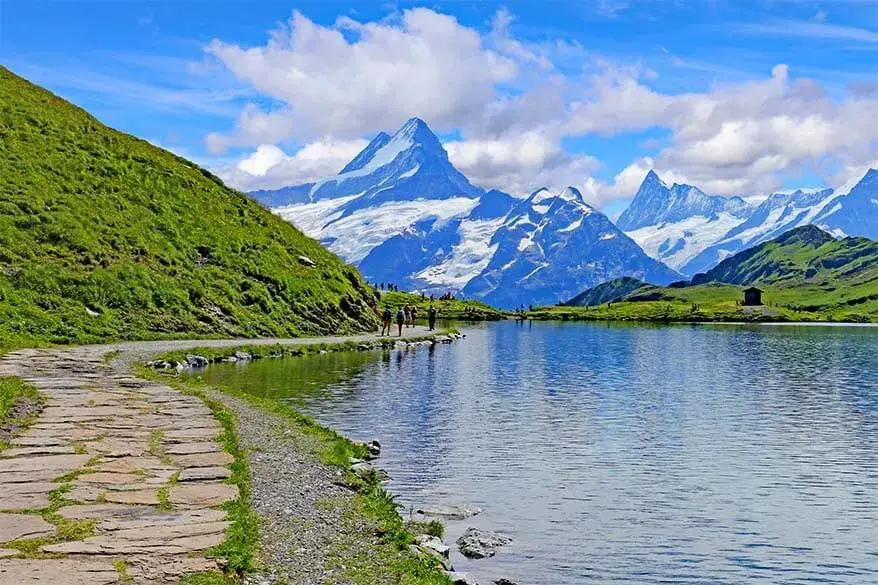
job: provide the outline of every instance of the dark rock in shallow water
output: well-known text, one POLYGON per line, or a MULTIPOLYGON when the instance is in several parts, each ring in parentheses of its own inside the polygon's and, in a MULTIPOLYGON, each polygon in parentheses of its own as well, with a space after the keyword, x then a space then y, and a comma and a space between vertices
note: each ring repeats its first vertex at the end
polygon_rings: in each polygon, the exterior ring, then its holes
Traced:
POLYGON ((504 578, 499 579, 494 581, 494 585, 517 585, 516 583, 512 581, 505 578, 504 578))
POLYGON ((209 363, 206 357, 196 355, 186 355, 186 361, 188 365, 194 368, 201 368, 206 367, 209 363))
POLYGON ((496 549, 513 541, 512 539, 506 536, 489 531, 476 528, 470 527, 456 541, 460 551, 464 556, 475 559, 491 557, 496 553, 496 549))

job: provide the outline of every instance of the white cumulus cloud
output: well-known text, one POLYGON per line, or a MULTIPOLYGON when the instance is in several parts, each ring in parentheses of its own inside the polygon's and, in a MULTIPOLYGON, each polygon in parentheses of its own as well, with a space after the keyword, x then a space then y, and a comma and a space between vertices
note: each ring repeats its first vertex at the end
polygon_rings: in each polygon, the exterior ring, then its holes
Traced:
POLYGON ((795 175, 816 174, 836 188, 849 182, 853 173, 873 163, 878 146, 878 93, 861 88, 830 96, 821 85, 779 64, 758 79, 687 92, 660 91, 655 72, 640 63, 613 63, 589 53, 588 48, 554 39, 527 42, 515 36, 513 14, 502 8, 484 30, 465 26, 453 17, 427 8, 414 8, 371 23, 343 17, 330 26, 319 25, 297 11, 261 45, 248 47, 215 39, 206 48, 208 55, 266 101, 246 106, 232 128, 210 134, 206 140, 211 153, 221 154, 230 148, 249 149, 239 165, 220 172, 235 185, 284 186, 336 173, 377 130, 391 131, 411 116, 421 116, 438 132, 456 131, 459 136, 445 143, 452 162, 476 184, 522 194, 543 186, 577 185, 597 203, 630 198, 649 166, 669 180, 696 184, 708 193, 752 195, 770 192, 795 175), (577 152, 564 147, 570 138, 638 133, 651 129, 662 130, 662 139, 650 141, 650 158, 639 154, 609 182, 595 180, 599 153, 577 152), (291 143, 308 145, 289 156, 279 147, 291 143), (582 61, 578 69, 569 66, 572 58, 582 61))
POLYGON ((367 145, 364 139, 342 140, 325 138, 308 144, 290 155, 278 147, 270 144, 260 145, 253 151, 245 156, 236 165, 227 165, 217 170, 220 177, 231 186, 244 191, 250 191, 262 189, 273 189, 315 181, 320 178, 336 174, 367 145))

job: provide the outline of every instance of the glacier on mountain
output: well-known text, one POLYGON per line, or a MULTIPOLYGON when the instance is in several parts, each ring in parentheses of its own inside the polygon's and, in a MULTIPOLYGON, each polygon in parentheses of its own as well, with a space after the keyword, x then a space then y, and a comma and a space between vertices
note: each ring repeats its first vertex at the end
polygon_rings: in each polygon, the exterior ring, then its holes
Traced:
POLYGON ((683 184, 668 185, 653 171, 649 171, 630 204, 617 220, 616 225, 639 244, 652 257, 662 261, 672 268, 680 270, 706 248, 714 243, 746 217, 753 208, 740 197, 730 198, 706 195, 696 187, 683 184))
POLYGON ((372 282, 392 282, 406 289, 439 293, 453 290, 503 306, 560 302, 604 281, 626 275, 659 284, 709 269, 729 255, 811 222, 837 235, 878 236, 878 173, 872 169, 848 194, 836 195, 830 189, 776 193, 754 206, 739 197, 709 196, 693 185, 667 184, 652 170, 647 174, 630 204, 615 224, 586 203, 577 189, 537 189, 525 200, 495 189, 486 191, 472 184, 452 164, 440 141, 424 122, 414 117, 393 134, 380 132, 339 174, 301 185, 250 194, 354 265, 372 282))
POLYGON ((569 187, 559 192, 541 188, 513 209, 491 239, 491 245, 496 247, 489 263, 481 273, 470 281, 463 290, 464 295, 477 297, 499 306, 512 306, 518 304, 552 304, 563 301, 596 284, 622 276, 629 275, 663 285, 680 278, 679 274, 646 255, 637 244, 615 227, 608 217, 587 204, 577 189, 569 187))
POLYGON ((413 118, 392 135, 381 132, 337 175, 303 185, 271 191, 259 191, 251 195, 273 207, 274 211, 358 267, 372 282, 392 282, 405 289, 437 293, 451 291, 485 297, 505 306, 560 301, 603 278, 629 274, 666 283, 680 275, 652 259, 599 212, 587 205, 578 191, 570 187, 558 193, 539 188, 525 201, 496 189, 485 191, 475 186, 454 168, 439 140, 420 119, 413 118), (498 285, 510 289, 501 293, 498 285))

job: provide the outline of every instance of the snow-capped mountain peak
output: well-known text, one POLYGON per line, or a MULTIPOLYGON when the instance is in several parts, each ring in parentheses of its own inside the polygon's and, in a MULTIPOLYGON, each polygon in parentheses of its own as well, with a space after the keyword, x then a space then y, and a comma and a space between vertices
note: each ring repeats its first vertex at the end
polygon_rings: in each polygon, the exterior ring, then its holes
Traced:
POLYGON ((654 171, 649 171, 628 208, 620 216, 616 225, 636 241, 649 255, 666 263, 673 268, 679 269, 703 250, 740 222, 752 211, 752 207, 739 197, 709 196, 695 186, 675 183, 669 187, 654 171))
POLYGON ((484 271, 466 285, 464 294, 480 297, 501 306, 509 306, 520 302, 537 304, 559 302, 570 291, 586 288, 621 275, 640 275, 652 282, 666 283, 679 278, 678 274, 648 256, 629 238, 614 226, 606 216, 587 204, 577 189, 570 187, 558 192, 540 188, 511 211, 490 241, 495 251, 484 271))
POLYGON ((384 131, 378 133, 362 151, 341 170, 339 174, 342 175, 361 169, 374 159, 375 154, 391 140, 391 136, 384 131))
POLYGON ((338 175, 323 178, 313 183, 269 191, 262 191, 252 194, 259 200, 276 207, 334 199, 357 197, 349 205, 360 208, 365 202, 411 201, 418 199, 447 199, 453 197, 477 197, 483 193, 482 189, 474 186, 451 163, 441 141, 420 118, 411 118, 392 134, 380 132, 370 142, 338 175))
POLYGON ((833 197, 833 189, 799 189, 791 192, 777 192, 770 195, 745 219, 730 229, 713 243, 691 258, 680 270, 687 274, 693 274, 706 271, 729 256, 741 250, 775 238, 791 229, 815 222, 819 213, 833 197))

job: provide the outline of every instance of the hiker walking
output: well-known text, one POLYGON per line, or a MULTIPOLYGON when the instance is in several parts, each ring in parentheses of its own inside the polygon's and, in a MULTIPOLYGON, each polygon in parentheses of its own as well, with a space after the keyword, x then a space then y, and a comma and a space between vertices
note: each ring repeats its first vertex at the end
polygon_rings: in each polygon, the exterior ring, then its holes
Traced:
POLYGON ((435 327, 437 315, 437 311, 434 305, 430 304, 428 311, 428 320, 429 330, 431 331, 435 330, 435 327))
POLYGON ((398 328, 398 336, 401 337, 402 333, 403 326, 405 322, 405 313, 402 307, 397 310, 396 316, 396 320, 398 328))
POLYGON ((382 315, 382 323, 381 336, 385 335, 389 336, 391 332, 392 318, 392 313, 389 307, 385 306, 382 315))
POLYGON ((418 314, 418 311, 417 306, 412 306, 410 313, 411 315, 411 321, 412 327, 415 327, 418 314))

